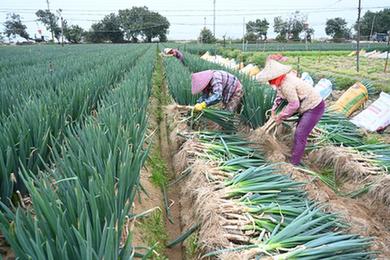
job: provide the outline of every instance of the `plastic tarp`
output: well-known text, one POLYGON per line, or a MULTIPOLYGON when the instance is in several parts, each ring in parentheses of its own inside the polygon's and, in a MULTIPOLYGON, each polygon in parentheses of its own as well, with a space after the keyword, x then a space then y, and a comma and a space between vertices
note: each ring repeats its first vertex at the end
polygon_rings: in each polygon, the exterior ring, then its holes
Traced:
POLYGON ((310 84, 312 86, 314 86, 314 82, 312 78, 309 73, 305 72, 303 72, 301 76, 301 79, 306 82, 310 84))
POLYGON ((324 100, 328 98, 331 94, 333 90, 332 87, 332 82, 329 80, 325 78, 322 78, 314 87, 314 88, 320 95, 324 100))

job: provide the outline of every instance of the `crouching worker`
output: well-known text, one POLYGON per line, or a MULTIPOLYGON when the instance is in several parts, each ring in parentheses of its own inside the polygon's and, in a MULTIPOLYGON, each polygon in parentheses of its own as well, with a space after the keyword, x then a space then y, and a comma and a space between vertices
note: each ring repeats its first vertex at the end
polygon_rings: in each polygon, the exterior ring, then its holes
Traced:
POLYGON ((296 76, 296 74, 291 71, 291 67, 282 64, 272 59, 268 59, 264 69, 257 75, 257 79, 262 82, 267 82, 278 92, 272 110, 272 116, 277 124, 281 123, 285 119, 286 119, 298 111, 299 119, 295 133, 292 151, 291 163, 294 165, 299 165, 303 156, 309 134, 321 118, 325 109, 325 104, 319 94, 315 91, 313 87, 296 76), (275 115, 275 110, 283 100, 287 100, 288 104, 278 115, 275 115))
POLYGON ((183 53, 176 49, 169 48, 165 48, 163 53, 162 56, 169 57, 173 57, 177 58, 180 62, 184 63, 184 57, 183 53))
POLYGON ((238 78, 231 74, 225 71, 217 70, 207 70, 192 74, 192 94, 195 95, 201 93, 203 94, 198 100, 195 106, 195 111, 200 111, 207 107, 214 105, 222 101, 223 108, 228 111, 233 112, 240 112, 241 106, 241 102, 243 95, 243 88, 238 78))

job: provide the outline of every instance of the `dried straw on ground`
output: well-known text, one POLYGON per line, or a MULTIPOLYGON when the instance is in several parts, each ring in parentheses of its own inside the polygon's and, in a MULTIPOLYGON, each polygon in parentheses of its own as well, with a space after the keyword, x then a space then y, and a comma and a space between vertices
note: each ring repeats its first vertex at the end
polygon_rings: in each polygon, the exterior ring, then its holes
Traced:
POLYGON ((369 194, 375 201, 379 201, 386 205, 386 206, 390 207, 390 178, 389 174, 384 176, 378 177, 375 184, 370 188, 369 194))
POLYGON ((337 179, 341 180, 346 179, 350 179, 356 181, 361 181, 365 180, 368 176, 373 175, 381 174, 383 172, 381 168, 378 167, 369 161, 365 155, 364 156, 349 148, 344 147, 326 146, 310 153, 309 160, 313 163, 321 167, 328 167, 334 169, 337 179))

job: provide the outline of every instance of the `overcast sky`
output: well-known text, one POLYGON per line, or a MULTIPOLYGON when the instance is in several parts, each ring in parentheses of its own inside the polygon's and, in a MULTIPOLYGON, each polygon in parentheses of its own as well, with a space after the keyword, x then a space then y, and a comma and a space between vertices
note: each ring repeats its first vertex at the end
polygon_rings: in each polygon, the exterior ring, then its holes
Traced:
MULTIPOLYGON (((223 35, 233 38, 241 38, 243 31, 243 19, 247 21, 265 17, 271 24, 268 31, 269 37, 274 37, 273 26, 273 18, 277 16, 288 17, 294 10, 298 10, 307 16, 309 26, 315 29, 314 37, 317 38, 326 36, 324 30, 327 18, 343 17, 351 27, 356 20, 358 0, 234 0, 216 0, 216 36, 221 39, 223 35)), ((50 0, 50 10, 64 9, 63 16, 71 24, 77 24, 88 30, 91 24, 99 20, 106 14, 135 6, 146 6, 153 11, 157 11, 166 16, 171 24, 168 37, 170 40, 183 39, 196 39, 206 20, 206 26, 213 31, 213 0, 113 0, 109 1, 97 0, 50 0)), ((36 22, 35 10, 47 8, 46 0, 1 0, 0 7, 0 15, 1 25, 5 20, 7 13, 12 12, 20 14, 28 27, 28 31, 32 37, 40 28, 45 36, 50 34, 45 31, 45 27, 36 22)), ((368 10, 377 11, 385 7, 390 7, 390 0, 362 0, 362 14, 368 10)))

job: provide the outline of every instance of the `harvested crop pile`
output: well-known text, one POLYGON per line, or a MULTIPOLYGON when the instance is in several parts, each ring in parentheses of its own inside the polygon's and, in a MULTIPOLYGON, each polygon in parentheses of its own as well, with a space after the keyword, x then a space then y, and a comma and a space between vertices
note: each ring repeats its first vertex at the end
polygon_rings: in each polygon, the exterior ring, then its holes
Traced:
POLYGON ((358 256, 362 258, 371 255, 366 250, 370 244, 369 239, 353 235, 341 234, 342 224, 335 215, 325 213, 314 203, 307 199, 301 188, 302 184, 292 181, 273 165, 268 165, 258 151, 249 147, 249 143, 235 136, 216 133, 187 134, 188 140, 176 157, 186 162, 177 169, 190 169, 190 174, 182 186, 183 197, 190 198, 195 222, 201 223, 198 240, 206 256, 213 256, 223 259, 234 255, 242 259, 253 259, 257 256, 264 257, 268 256, 279 257, 302 257, 306 254, 331 257, 336 254, 348 257, 358 256))

